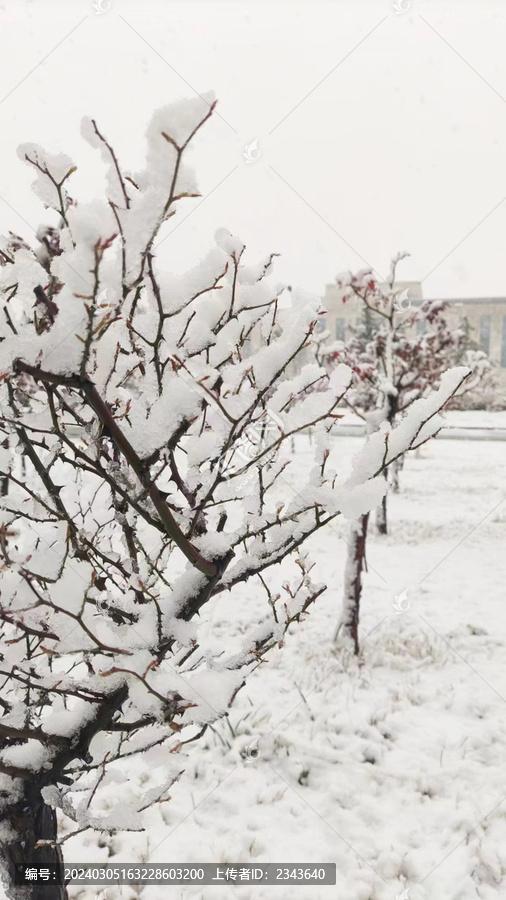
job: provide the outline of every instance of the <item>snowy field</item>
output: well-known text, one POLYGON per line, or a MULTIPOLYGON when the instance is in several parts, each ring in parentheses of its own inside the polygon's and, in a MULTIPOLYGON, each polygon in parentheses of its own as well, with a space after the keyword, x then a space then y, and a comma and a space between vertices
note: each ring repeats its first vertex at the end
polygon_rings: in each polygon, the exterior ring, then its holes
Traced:
MULTIPOLYGON (((402 474, 402 494, 389 496, 390 533, 386 539, 371 535, 361 628, 363 650, 359 661, 331 643, 340 606, 345 547, 340 527, 328 528, 313 540, 310 553, 329 588, 302 625, 292 626, 284 648, 274 651, 249 679, 228 716, 178 760, 186 773, 171 791, 172 800, 149 812, 145 834, 121 833, 113 837, 86 832, 65 842, 65 859, 71 862, 223 862, 337 863, 337 887, 234 886, 107 888, 107 900, 140 896, 145 900, 228 897, 316 900, 423 900, 488 900, 506 896, 506 783, 505 779, 506 623, 503 592, 506 581, 506 462, 504 442, 435 441, 408 459, 402 474), (407 611, 395 613, 395 597, 407 590, 400 605, 407 611)), ((209 613, 204 627, 215 640, 239 640, 252 618, 253 584, 238 594, 222 595, 209 613)), ((308 439, 300 437, 284 490, 289 497, 312 457, 308 439)), ((134 763, 142 792, 158 783, 155 757, 134 763)), ((336 450, 345 465, 362 441, 346 437, 336 440, 336 450)), ((101 888, 71 888, 70 897, 92 900, 101 888)))
POLYGON ((6 891, 0 878, 1 900, 132 900, 506 900, 506 340, 504 148, 506 144, 506 0, 270 0, 73 0, 0 0, 0 121, 2 128, 0 192, 0 693, 0 869, 11 877, 18 860, 32 886, 6 891), (275 865, 291 871, 335 866, 336 885, 269 885, 243 880, 204 885, 76 885, 53 891, 42 870, 60 854, 68 864, 113 868, 275 865), (446 432, 406 457, 398 493, 388 495, 388 535, 377 535, 370 515, 357 653, 338 631, 351 523, 342 517, 317 527, 340 508, 354 517, 379 501, 383 467, 442 422, 431 416, 462 388, 468 400, 489 410, 442 411, 446 432), (386 439, 377 430, 354 471, 351 462, 382 418, 399 425, 386 439))

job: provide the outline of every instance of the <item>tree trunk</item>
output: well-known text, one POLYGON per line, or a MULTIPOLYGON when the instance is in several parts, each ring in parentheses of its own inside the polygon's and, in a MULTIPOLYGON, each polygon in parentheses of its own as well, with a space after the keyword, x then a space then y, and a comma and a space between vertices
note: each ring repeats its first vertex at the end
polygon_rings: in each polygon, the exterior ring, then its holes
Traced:
MULTIPOLYGON (((8 496, 8 488, 9 480, 8 475, 4 477, 0 478, 0 496, 8 496)), ((0 445, 4 449, 8 450, 9 444, 8 439, 5 439, 0 445)))
POLYGON ((352 640, 355 654, 359 653, 358 629, 360 605, 360 600, 362 589, 362 572, 366 565, 366 542, 369 513, 360 517, 358 521, 351 526, 345 571, 343 607, 341 620, 335 635, 335 641, 341 631, 348 638, 352 640))
POLYGON ((390 473, 391 477, 390 480, 391 488, 394 493, 399 493, 400 489, 400 472, 402 471, 404 464, 404 456, 401 456, 392 463, 390 467, 390 473))
MULTIPOLYGON (((376 529, 379 534, 384 535, 388 534, 387 510, 388 476, 388 467, 383 472, 387 485, 387 489, 380 505, 376 511, 376 529)), ((386 398, 386 419, 390 426, 393 427, 397 412, 397 395, 389 394, 386 398)))
POLYGON ((57 823, 56 810, 43 802, 38 784, 26 781, 22 797, 9 801, 1 801, 3 825, 10 826, 10 837, 5 837, 0 846, 0 870, 3 878, 5 891, 10 900, 69 900, 65 886, 39 880, 22 886, 15 884, 15 872, 19 865, 22 869, 55 866, 63 866, 63 854, 60 846, 44 845, 38 848, 34 846, 41 840, 57 841, 57 823))
MULTIPOLYGON (((388 533, 387 522, 387 497, 388 491, 386 491, 382 499, 380 506, 377 507, 376 512, 376 527, 379 534, 385 535, 388 533)), ((388 482, 388 476, 386 468, 383 475, 388 482)))

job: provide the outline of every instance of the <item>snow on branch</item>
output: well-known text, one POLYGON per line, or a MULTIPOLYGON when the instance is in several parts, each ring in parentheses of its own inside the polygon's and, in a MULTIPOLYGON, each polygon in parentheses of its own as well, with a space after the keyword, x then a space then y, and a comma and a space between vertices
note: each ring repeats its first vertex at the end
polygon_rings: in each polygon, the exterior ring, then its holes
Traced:
MULTIPOLYGON (((37 172, 36 194, 60 214, 60 228, 39 231, 39 245, 33 248, 12 235, 3 245, 0 269, 0 479, 7 486, 0 497, 0 631, 3 641, 0 663, 0 765, 3 813, 14 822, 21 784, 61 793, 61 808, 82 827, 138 827, 141 810, 136 804, 112 811, 106 825, 93 810, 109 765, 162 746, 175 753, 226 712, 247 674, 322 593, 326 585, 312 581, 312 564, 303 550, 306 539, 336 516, 370 508, 377 500, 382 469, 395 456, 438 430, 437 412, 467 375, 463 368, 445 376, 438 392, 414 405, 396 430, 375 434, 358 457, 350 481, 339 485, 327 462, 339 405, 350 389, 352 373, 348 366, 301 365, 318 319, 319 301, 310 299, 295 311, 283 309, 278 301, 285 287, 272 280, 274 253, 258 263, 248 261, 244 243, 220 228, 214 249, 182 279, 172 277, 155 245, 167 222, 198 189, 184 155, 214 110, 212 98, 198 98, 157 111, 148 127, 146 168, 129 174, 98 122, 87 119, 83 131, 109 167, 106 197, 77 204, 68 193, 75 165, 66 156, 49 154, 34 145, 24 145, 19 154, 37 172), (266 593, 263 613, 253 612, 256 625, 240 649, 220 651, 201 642, 195 616, 218 595, 250 579, 266 593), (315 466, 286 502, 280 502, 278 490, 290 461, 290 438, 310 426, 316 429, 315 466)), ((167 786, 177 765, 167 752, 167 786)), ((150 799, 162 800, 165 786, 150 799)))

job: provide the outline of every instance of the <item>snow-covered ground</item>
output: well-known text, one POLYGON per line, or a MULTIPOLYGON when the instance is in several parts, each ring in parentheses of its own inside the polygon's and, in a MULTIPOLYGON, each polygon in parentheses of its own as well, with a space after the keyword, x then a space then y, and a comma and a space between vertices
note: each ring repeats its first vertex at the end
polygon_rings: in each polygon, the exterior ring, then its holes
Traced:
MULTIPOLYGON (((332 640, 340 605, 345 549, 342 524, 318 533, 310 546, 318 580, 325 580, 329 588, 302 624, 291 628, 284 647, 273 652, 248 680, 229 715, 199 742, 188 746, 182 780, 171 789, 172 799, 147 815, 147 833, 110 836, 87 832, 65 843, 66 861, 141 861, 170 863, 223 862, 337 863, 337 887, 232 886, 108 888, 107 900, 140 896, 145 900, 228 897, 321 900, 423 900, 488 900, 506 896, 506 617, 503 612, 506 577, 506 460, 503 442, 435 440, 407 460, 401 479, 402 494, 389 496, 390 533, 386 538, 370 535, 361 627, 362 655, 358 661, 347 652, 334 649, 332 640), (399 593, 406 611, 397 613, 393 605, 399 593)), ((256 614, 255 587, 251 584, 240 592, 219 597, 203 626, 217 640, 239 639, 256 614)), ((311 465, 309 439, 300 437, 283 491, 288 495, 296 489, 302 469, 311 465)), ((143 790, 159 782, 154 761, 133 763, 143 790)), ((344 437, 336 441, 337 458, 348 460, 361 444, 360 438, 344 437)), ((97 895, 99 887, 71 888, 71 896, 89 900, 97 895)))
MULTIPOLYGON (((479 431, 478 438, 485 437, 489 431, 492 439, 506 439, 506 411, 468 410, 450 410, 443 413, 447 428, 441 435, 448 437, 451 431, 459 438, 474 437, 479 431)), ((349 410, 344 410, 341 424, 345 429, 350 425, 352 434, 355 428, 360 428, 361 432, 365 432, 364 423, 357 415, 349 410)))
POLYGON ((468 427, 491 428, 506 428, 506 411, 468 410, 450 410, 444 412, 444 417, 450 427, 468 427))

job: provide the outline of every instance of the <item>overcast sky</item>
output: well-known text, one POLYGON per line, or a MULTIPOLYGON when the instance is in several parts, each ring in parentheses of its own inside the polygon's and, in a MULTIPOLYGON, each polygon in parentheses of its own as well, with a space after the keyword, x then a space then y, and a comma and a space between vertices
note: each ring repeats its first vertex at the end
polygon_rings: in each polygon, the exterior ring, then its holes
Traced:
POLYGON ((338 271, 372 265, 382 277, 394 252, 407 249, 412 255, 398 272, 402 279, 423 280, 424 297, 505 296, 506 194, 506 3, 502 0, 397 0, 406 11, 396 12, 390 0, 286 0, 181 0, 4 0, 0 5, 0 135, 0 231, 13 230, 30 238, 30 228, 49 218, 30 193, 31 173, 16 157, 16 145, 27 140, 70 153, 79 168, 72 182, 74 195, 87 199, 103 190, 101 159, 80 137, 81 116, 94 115, 127 169, 142 165, 144 130, 154 108, 181 97, 214 90, 220 114, 206 128, 193 155, 204 200, 189 201, 162 247, 165 261, 179 271, 198 259, 211 244, 215 230, 224 225, 247 242, 251 261, 272 251, 282 254, 276 269, 281 279, 319 294, 338 271), (258 140, 259 157, 250 163, 243 157, 244 147, 258 140), (93 4, 110 8, 99 14, 93 4))

